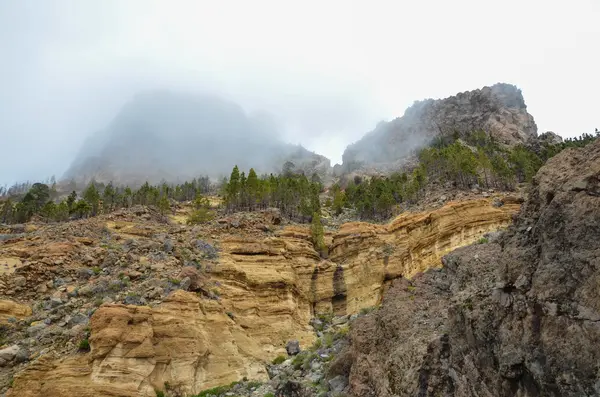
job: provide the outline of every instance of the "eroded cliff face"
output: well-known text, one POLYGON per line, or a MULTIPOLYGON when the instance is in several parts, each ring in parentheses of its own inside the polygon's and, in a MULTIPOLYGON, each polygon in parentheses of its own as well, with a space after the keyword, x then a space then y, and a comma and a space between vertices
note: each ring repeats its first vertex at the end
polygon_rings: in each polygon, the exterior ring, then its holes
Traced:
POLYGON ((386 295, 379 310, 353 323, 350 348, 340 358, 339 372, 349 376, 349 393, 358 396, 566 396, 599 396, 598 365, 600 358, 600 304, 598 289, 600 281, 599 261, 600 255, 600 140, 584 148, 566 150, 550 160, 536 175, 529 200, 524 204, 515 224, 497 240, 489 243, 462 248, 443 258, 445 265, 440 271, 430 271, 412 279, 396 279, 386 295))
POLYGON ((11 395, 24 397, 73 395, 88 396, 154 396, 156 390, 162 390, 166 381, 174 389, 186 394, 197 393, 206 388, 228 383, 246 377, 263 381, 268 378, 263 362, 263 353, 253 338, 249 337, 243 328, 226 315, 215 301, 201 300, 193 293, 178 290, 173 293, 157 308, 116 304, 104 305, 95 312, 91 320, 91 353, 67 358, 43 357, 17 376, 11 395))
MULTIPOLYGON (((61 286, 46 292, 58 306, 52 309, 57 323, 28 327, 30 350, 40 343, 50 343, 48 352, 35 356, 25 370, 16 375, 9 396, 151 396, 166 383, 186 393, 197 393, 206 388, 244 378, 266 380, 265 364, 284 351, 284 344, 291 339, 298 339, 305 348, 316 338, 308 322, 317 313, 350 314, 379 303, 390 281, 401 276, 411 277, 431 267, 440 267, 440 257, 455 248, 475 242, 485 233, 507 226, 520 206, 507 198, 501 206, 493 205, 491 198, 450 203, 431 212, 401 215, 385 226, 360 222, 348 223, 326 237, 330 250, 328 258, 323 260, 312 247, 308 227, 289 226, 270 232, 222 232, 218 239, 219 255, 205 270, 201 287, 191 288, 189 278, 173 279, 183 274, 178 259, 181 246, 196 246, 199 230, 182 228, 165 230, 166 226, 143 226, 110 220, 101 225, 104 235, 114 229, 115 241, 137 249, 135 256, 131 250, 115 262, 87 237, 77 237, 78 242, 71 242, 66 255, 96 254, 101 255, 103 268, 99 275, 88 274, 81 278, 82 271, 66 258, 52 257, 31 276, 23 268, 32 265, 26 263, 2 279, 11 287, 16 277, 24 277, 22 289, 30 284, 45 285, 48 277, 55 277, 57 269, 65 268, 72 277, 61 286), (91 352, 78 354, 67 339, 59 350, 48 338, 63 327, 70 327, 71 319, 61 324, 62 308, 71 306, 83 313, 91 299, 98 299, 89 291, 99 291, 106 274, 120 274, 131 280, 117 298, 133 302, 135 293, 147 299, 137 305, 104 303, 94 313, 89 324, 91 352), (164 299, 155 300, 158 287, 172 292, 164 299), (175 256, 152 253, 169 245, 175 256), (174 237, 158 244, 152 239, 165 233, 174 237), (129 269, 128 260, 136 260, 138 264, 129 269)), ((13 258, 23 244, 31 249, 41 241, 34 239, 10 243, 2 252, 13 258)), ((67 331, 80 338, 85 325, 78 324, 67 331)), ((107 294, 117 281, 109 281, 107 294)))

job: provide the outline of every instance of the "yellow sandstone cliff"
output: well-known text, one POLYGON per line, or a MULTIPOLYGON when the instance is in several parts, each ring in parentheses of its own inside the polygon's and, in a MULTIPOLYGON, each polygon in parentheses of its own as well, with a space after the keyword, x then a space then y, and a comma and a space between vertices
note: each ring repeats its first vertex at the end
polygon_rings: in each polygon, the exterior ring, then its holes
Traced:
POLYGON ((388 281, 398 277, 410 277, 429 268, 441 266, 440 258, 451 250, 475 242, 484 234, 507 226, 520 205, 506 200, 504 206, 494 207, 489 199, 452 202, 430 212, 401 215, 385 226, 359 222, 344 224, 337 232, 326 236, 329 247, 329 257, 323 260, 312 247, 308 227, 287 227, 268 237, 232 237, 222 240, 219 264, 210 277, 218 283, 219 301, 201 299, 191 292, 177 291, 155 308, 114 304, 100 306, 91 319, 91 353, 64 358, 44 355, 15 377, 14 386, 8 395, 12 397, 115 396, 151 396, 166 383, 189 394, 246 377, 250 379, 266 379, 265 363, 284 351, 283 347, 289 339, 298 339, 306 348, 315 338, 308 321, 317 313, 333 312, 337 315, 351 314, 379 303, 388 281))

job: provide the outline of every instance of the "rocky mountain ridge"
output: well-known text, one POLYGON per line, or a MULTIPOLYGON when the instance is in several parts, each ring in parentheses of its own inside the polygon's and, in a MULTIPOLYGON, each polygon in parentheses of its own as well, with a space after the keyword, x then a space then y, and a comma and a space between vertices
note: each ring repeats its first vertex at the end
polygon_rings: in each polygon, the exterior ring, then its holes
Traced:
POLYGON ((343 166, 339 172, 351 172, 357 169, 375 169, 381 171, 397 170, 410 161, 415 150, 427 145, 435 138, 457 134, 462 135, 476 131, 484 131, 492 136, 501 144, 510 146, 521 143, 525 143, 537 137, 537 127, 533 118, 528 112, 521 90, 510 84, 499 83, 492 86, 460 93, 444 99, 429 99, 416 102, 405 111, 404 115, 389 122, 380 122, 373 131, 366 134, 363 138, 347 147, 343 155, 343 166))

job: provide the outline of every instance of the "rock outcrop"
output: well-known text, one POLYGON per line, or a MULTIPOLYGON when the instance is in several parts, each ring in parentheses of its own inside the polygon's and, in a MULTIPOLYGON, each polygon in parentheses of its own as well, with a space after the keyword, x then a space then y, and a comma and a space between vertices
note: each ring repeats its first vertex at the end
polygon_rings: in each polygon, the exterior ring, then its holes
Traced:
POLYGON ((531 195, 521 210, 514 225, 497 240, 460 249, 444 258, 444 269, 427 272, 410 280, 397 278, 385 297, 379 310, 355 322, 351 335, 351 346, 343 355, 346 365, 337 365, 338 371, 349 376, 349 391, 354 396, 599 396, 598 365, 600 358, 600 302, 598 292, 600 280, 600 140, 582 149, 568 149, 551 159, 536 175, 531 195))
POLYGON ((264 381, 267 377, 261 350, 242 328, 223 312, 215 301, 200 300, 195 294, 178 290, 167 298, 163 304, 155 308, 143 306, 109 305, 103 306, 92 316, 90 342, 91 350, 89 354, 54 360, 40 359, 18 375, 10 395, 23 397, 73 395, 86 396, 154 396, 156 390, 163 390, 166 381, 170 388, 186 394, 198 393, 208 387, 230 383, 245 377, 264 381))
POLYGON ((26 262, 13 274, 3 276, 2 280, 12 289, 15 277, 23 277, 25 282, 16 294, 26 297, 48 294, 42 305, 48 311, 34 312, 34 318, 47 321, 26 322, 20 340, 30 349, 32 362, 15 377, 10 396, 61 396, 71 394, 86 396, 151 396, 166 383, 188 394, 246 377, 259 380, 267 378, 265 364, 284 352, 288 340, 298 340, 302 350, 316 341, 311 319, 321 313, 351 314, 379 303, 391 280, 400 277, 411 277, 429 268, 440 266, 440 258, 449 251, 474 242, 487 233, 507 226, 520 206, 506 197, 503 203, 488 199, 453 202, 430 212, 401 215, 385 226, 359 222, 342 225, 339 231, 325 235, 330 250, 328 259, 322 259, 312 246, 309 229, 304 226, 284 226, 273 232, 235 230, 230 234, 228 225, 205 232, 219 239, 211 245, 198 239, 199 229, 117 220, 93 219, 76 224, 55 226, 63 230, 52 234, 56 241, 33 237, 15 241, 0 249, 0 255, 19 256, 26 262), (74 353, 85 331, 86 313, 93 313, 90 322, 90 353, 74 353), (95 246, 94 233, 102 235, 103 247, 95 246), (93 269, 77 267, 83 257, 93 269), (78 227, 77 238, 66 232, 74 226, 78 227), (202 279, 195 276, 194 268, 203 269, 202 279), (203 258, 204 265, 192 266, 198 258, 203 258), (183 268, 177 259, 190 264, 183 268), (45 249, 43 254, 37 252, 36 247, 45 249), (181 290, 190 290, 193 282, 195 293, 181 290), (35 285, 44 287, 36 292, 35 285))
POLYGON ((379 123, 376 128, 354 144, 348 146, 343 155, 343 171, 349 172, 362 167, 373 168, 385 171, 398 169, 415 149, 422 147, 437 136, 451 136, 455 134, 466 134, 475 131, 484 131, 496 138, 499 143, 506 145, 524 143, 537 136, 537 127, 532 116, 528 113, 521 91, 517 87, 507 84, 496 84, 492 86, 461 93, 448 98, 437 100, 430 99, 416 102, 408 108, 403 116, 392 121, 379 123))
POLYGON ((0 324, 9 322, 9 320, 20 320, 25 318, 31 315, 32 313, 31 307, 9 300, 0 300, 0 324))

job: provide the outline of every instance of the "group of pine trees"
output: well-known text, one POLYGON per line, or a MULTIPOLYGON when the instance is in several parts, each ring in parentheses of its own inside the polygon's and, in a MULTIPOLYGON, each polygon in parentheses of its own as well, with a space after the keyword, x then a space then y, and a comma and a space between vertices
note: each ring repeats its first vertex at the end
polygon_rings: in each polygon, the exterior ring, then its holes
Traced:
MULTIPOLYGON (((37 216, 46 221, 65 221, 71 219, 85 218, 103 213, 109 213, 121 208, 128 208, 134 205, 149 205, 156 206, 164 215, 170 208, 170 200, 181 201, 193 200, 200 195, 208 193, 211 188, 209 177, 202 177, 185 183, 175 185, 164 183, 157 185, 152 185, 147 182, 137 189, 133 189, 127 186, 116 186, 111 183, 107 184, 91 181, 79 196, 75 189, 65 198, 59 201, 55 200, 57 195, 55 184, 51 187, 43 183, 33 183, 25 194, 6 194, 5 199, 0 202, 0 223, 21 223, 29 221, 32 217, 37 216)), ((19 190, 12 189, 7 191, 15 192, 19 190)))
POLYGON ((328 203, 336 214, 340 214, 345 207, 354 209, 361 219, 384 220, 390 217, 397 205, 405 202, 412 203, 418 201, 428 183, 450 183, 455 187, 461 189, 469 189, 475 186, 505 190, 513 190, 517 183, 530 182, 540 167, 550 158, 566 148, 585 146, 600 137, 600 132, 596 131, 595 135, 585 134, 577 138, 570 138, 559 144, 542 143, 537 147, 518 145, 510 149, 502 147, 489 135, 482 131, 469 134, 461 139, 458 135, 437 138, 429 147, 423 149, 418 153, 419 165, 410 173, 395 173, 387 177, 375 177, 365 180, 357 176, 348 182, 345 191, 337 184, 331 187, 328 203))
POLYGON ((319 193, 324 189, 319 177, 316 173, 309 180, 303 173, 295 173, 288 169, 281 175, 270 174, 258 177, 254 169, 250 169, 247 176, 244 171, 240 173, 239 168, 235 166, 227 183, 223 184, 223 193, 227 210, 231 212, 238 211, 250 211, 274 207, 278 208, 287 216, 302 221, 311 220, 313 213, 320 211, 319 193))

